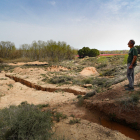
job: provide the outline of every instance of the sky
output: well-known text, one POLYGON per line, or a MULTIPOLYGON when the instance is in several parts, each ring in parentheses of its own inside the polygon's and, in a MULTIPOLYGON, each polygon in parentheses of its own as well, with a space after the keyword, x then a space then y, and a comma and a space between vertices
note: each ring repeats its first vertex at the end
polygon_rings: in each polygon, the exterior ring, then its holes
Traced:
POLYGON ((94 48, 100 50, 127 50, 129 49, 127 44, 130 39, 134 39, 136 43, 135 45, 140 45, 140 0, 0 0, 0 41, 9 41, 14 43, 17 49, 23 44, 30 44, 34 41, 42 40, 47 42, 49 40, 60 41, 64 41, 72 47, 76 49, 80 49, 84 47, 94 48))

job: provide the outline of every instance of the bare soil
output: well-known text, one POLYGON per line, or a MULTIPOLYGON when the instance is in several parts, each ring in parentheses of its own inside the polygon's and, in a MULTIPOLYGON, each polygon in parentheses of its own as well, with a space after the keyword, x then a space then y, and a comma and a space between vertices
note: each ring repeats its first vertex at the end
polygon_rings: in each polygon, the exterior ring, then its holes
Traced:
MULTIPOLYGON (((68 118, 55 123, 53 130, 56 136, 65 136, 67 139, 74 140, 128 140, 133 139, 128 137, 118 131, 107 128, 102 126, 101 120, 107 117, 107 115, 115 113, 115 117, 120 120, 125 120, 128 124, 137 122, 139 127, 140 123, 140 102, 135 106, 132 105, 131 109, 129 105, 126 109, 125 106, 121 106, 121 101, 125 100, 133 92, 128 92, 124 91, 123 85, 128 84, 127 80, 113 86, 108 90, 104 92, 96 94, 96 95, 88 99, 84 100, 84 103, 82 107, 77 106, 78 99, 76 94, 71 92, 75 91, 74 90, 80 93, 86 93, 92 90, 80 86, 70 85, 59 85, 49 84, 42 81, 43 78, 41 74, 47 75, 47 72, 52 72, 57 71, 57 72, 61 70, 68 71, 68 69, 64 67, 58 67, 54 66, 50 68, 24 68, 17 67, 21 64, 13 64, 18 65, 13 72, 7 72, 6 74, 3 70, 0 74, 0 109, 7 107, 11 105, 18 105, 22 102, 26 101, 31 104, 49 104, 51 109, 57 110, 57 111, 67 115, 68 118), (21 82, 15 82, 15 80, 5 76, 5 74, 20 78, 29 82, 35 85, 42 87, 52 88, 59 89, 52 92, 47 91, 37 90, 26 85, 21 84, 21 82), (74 125, 69 124, 69 121, 75 119, 81 119, 79 123, 72 124, 74 125), (74 89, 70 92, 66 92, 61 89, 74 89)), ((140 73, 135 76, 136 77, 135 84, 138 84, 140 75, 140 73)), ((135 90, 139 92, 139 87, 136 87, 135 90)), ((39 62, 35 62, 34 64, 39 64, 39 62)), ((43 112, 44 111, 49 108, 44 108, 43 112)))

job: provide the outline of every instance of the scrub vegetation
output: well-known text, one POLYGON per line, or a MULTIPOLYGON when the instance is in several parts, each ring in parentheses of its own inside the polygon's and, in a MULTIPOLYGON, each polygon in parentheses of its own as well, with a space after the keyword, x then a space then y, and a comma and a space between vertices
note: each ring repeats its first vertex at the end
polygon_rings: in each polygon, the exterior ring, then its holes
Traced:
POLYGON ((0 139, 3 140, 54 140, 56 139, 51 137, 55 134, 52 132, 53 122, 53 121, 57 121, 58 122, 62 119, 66 119, 67 117, 67 116, 61 113, 57 112, 54 113, 53 111, 49 110, 42 112, 40 109, 40 107, 48 107, 48 103, 47 105, 38 105, 36 106, 32 104, 28 104, 27 102, 23 102, 18 106, 10 106, 9 108, 5 108, 0 110, 0 139))

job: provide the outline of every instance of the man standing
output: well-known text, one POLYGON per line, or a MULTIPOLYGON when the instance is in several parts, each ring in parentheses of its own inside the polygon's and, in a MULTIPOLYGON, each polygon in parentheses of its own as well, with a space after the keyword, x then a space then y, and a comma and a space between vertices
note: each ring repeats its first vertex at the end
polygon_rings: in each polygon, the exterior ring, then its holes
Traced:
POLYGON ((127 76, 129 83, 129 84, 124 87, 128 87, 126 88, 125 89, 129 91, 133 91, 134 89, 134 69, 137 64, 137 58, 138 54, 137 49, 138 48, 134 47, 135 41, 134 40, 130 40, 128 43, 128 47, 130 48, 128 55, 127 64, 127 76))

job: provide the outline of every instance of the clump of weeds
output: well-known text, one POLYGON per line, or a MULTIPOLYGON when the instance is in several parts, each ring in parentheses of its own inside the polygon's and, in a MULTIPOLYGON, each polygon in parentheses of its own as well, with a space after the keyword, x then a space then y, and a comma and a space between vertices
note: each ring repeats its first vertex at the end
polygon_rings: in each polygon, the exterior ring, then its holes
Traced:
POLYGON ((56 112, 54 115, 54 120, 57 120, 55 121, 60 122, 61 119, 66 119, 67 117, 67 115, 62 114, 64 113, 56 112))
POLYGON ((80 123, 81 119, 74 119, 74 118, 68 122, 70 123, 68 124, 71 124, 80 123))

